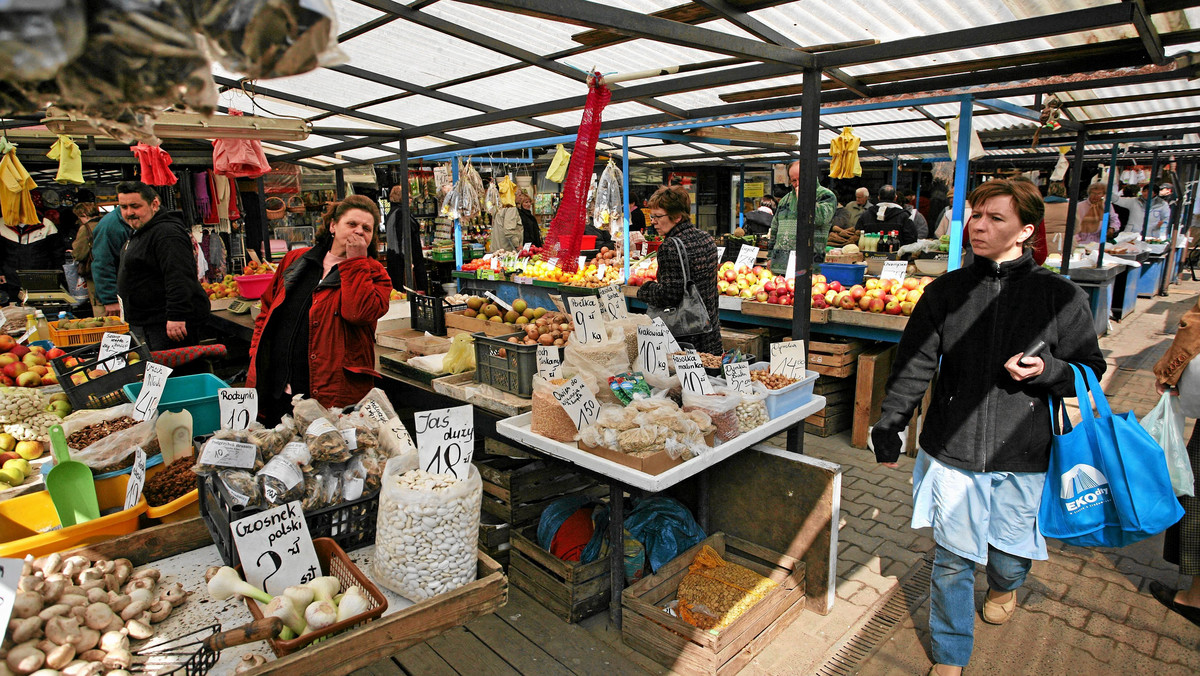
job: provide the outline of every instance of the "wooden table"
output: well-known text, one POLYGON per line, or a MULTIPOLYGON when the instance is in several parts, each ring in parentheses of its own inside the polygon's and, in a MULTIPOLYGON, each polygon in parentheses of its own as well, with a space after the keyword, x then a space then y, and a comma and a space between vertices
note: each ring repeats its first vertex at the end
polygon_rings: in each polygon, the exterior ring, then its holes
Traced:
POLYGON ((252 340, 255 322, 253 313, 236 314, 224 309, 211 311, 208 318, 208 326, 223 335, 232 336, 248 343, 252 340))

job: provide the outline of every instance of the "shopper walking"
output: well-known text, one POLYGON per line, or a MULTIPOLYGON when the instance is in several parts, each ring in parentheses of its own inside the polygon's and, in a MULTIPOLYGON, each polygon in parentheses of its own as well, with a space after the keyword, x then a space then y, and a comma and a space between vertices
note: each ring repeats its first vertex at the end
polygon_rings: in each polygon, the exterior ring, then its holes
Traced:
POLYGON ((877 461, 895 467, 901 448, 900 436, 936 371, 932 406, 926 416, 914 469, 913 528, 932 527, 936 544, 930 611, 934 675, 955 676, 969 662, 974 644, 974 567, 985 563, 989 587, 982 611, 983 621, 1003 625, 1016 610, 1016 591, 1023 583, 1033 559, 1047 559, 1046 545, 1035 520, 1050 458, 1051 424, 1048 398, 1074 395, 1072 363, 1088 366, 1100 377, 1105 369, 1085 293, 1071 281, 1036 265, 1026 246, 1042 213, 1042 196, 1031 183, 995 179, 976 188, 968 197, 974 208, 968 230, 975 257, 971 265, 939 277, 927 287, 902 336, 880 417, 870 436, 877 461), (1048 347, 1022 363, 1023 349, 1038 338, 1048 347))
POLYGON ((287 254, 261 298, 262 312, 256 320, 250 348, 250 367, 246 386, 258 388, 261 418, 271 425, 291 410, 291 396, 301 394, 311 397, 327 407, 343 407, 358 402, 374 385, 374 378, 380 375, 375 369, 374 339, 377 320, 387 312, 392 284, 385 267, 368 254, 377 250, 380 214, 377 206, 366 196, 353 195, 331 206, 311 248, 294 249, 287 254))
POLYGON ((637 298, 653 308, 678 308, 686 290, 684 283, 685 276, 696 285, 710 319, 710 330, 703 334, 688 336, 674 336, 678 341, 691 343, 699 353, 722 354, 719 320, 716 275, 718 266, 716 245, 709 234, 695 227, 690 220, 690 197, 682 186, 663 187, 654 193, 648 201, 651 223, 664 238, 658 253, 659 267, 657 281, 648 282, 639 288, 637 298))
MULTIPOLYGON (((1151 594, 1162 604, 1195 624, 1200 625, 1200 497, 1177 496, 1184 510, 1184 518, 1166 531, 1163 556, 1166 561, 1179 566, 1179 574, 1192 577, 1190 585, 1187 589, 1174 590, 1157 581, 1151 581, 1149 587, 1151 594)), ((1170 348, 1153 367, 1159 395, 1176 385, 1187 366, 1200 351, 1200 297, 1195 306, 1183 315, 1170 348)), ((1187 450, 1194 476, 1200 477, 1200 421, 1197 421, 1187 445, 1187 450)))
POLYGON ((758 207, 745 215, 743 228, 746 234, 760 236, 766 236, 770 231, 776 205, 773 197, 767 196, 762 198, 758 207))

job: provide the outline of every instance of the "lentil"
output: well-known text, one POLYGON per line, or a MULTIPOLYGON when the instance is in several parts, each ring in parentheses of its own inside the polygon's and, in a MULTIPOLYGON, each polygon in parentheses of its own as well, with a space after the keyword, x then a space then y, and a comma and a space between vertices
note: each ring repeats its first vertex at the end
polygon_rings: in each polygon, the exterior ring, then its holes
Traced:
POLYGON ((177 459, 161 471, 146 479, 143 493, 149 505, 155 507, 164 505, 187 494, 197 488, 197 477, 191 469, 195 459, 188 457, 183 457, 177 459))
POLYGON ((128 416, 121 417, 87 426, 71 434, 67 439, 68 447, 77 450, 82 450, 94 443, 114 433, 131 427, 137 424, 135 420, 128 416))

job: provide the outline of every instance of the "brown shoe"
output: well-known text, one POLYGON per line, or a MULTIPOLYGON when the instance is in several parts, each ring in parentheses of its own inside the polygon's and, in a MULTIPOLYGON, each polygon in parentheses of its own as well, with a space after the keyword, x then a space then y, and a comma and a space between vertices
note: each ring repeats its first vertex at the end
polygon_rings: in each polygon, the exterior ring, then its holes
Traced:
POLYGON ((948 665, 934 664, 930 670, 928 676, 961 676, 962 672, 962 667, 956 667, 948 665), (944 666, 947 671, 944 671, 940 668, 944 666))
POLYGON ((1016 590, 1008 592, 1008 599, 1004 601, 990 599, 991 591, 990 589, 987 596, 986 594, 981 614, 984 621, 990 624, 997 625, 1005 624, 1011 617, 1016 609, 1017 601, 1016 590))

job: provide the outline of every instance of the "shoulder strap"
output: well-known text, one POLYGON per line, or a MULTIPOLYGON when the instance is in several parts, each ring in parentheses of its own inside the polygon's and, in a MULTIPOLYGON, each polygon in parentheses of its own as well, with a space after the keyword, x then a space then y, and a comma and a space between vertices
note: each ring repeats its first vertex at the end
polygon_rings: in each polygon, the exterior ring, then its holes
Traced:
POLYGON ((689 282, 688 265, 688 259, 686 251, 679 237, 675 237, 671 239, 675 243, 677 252, 680 258, 681 265, 683 276, 684 287, 686 288, 689 282))

